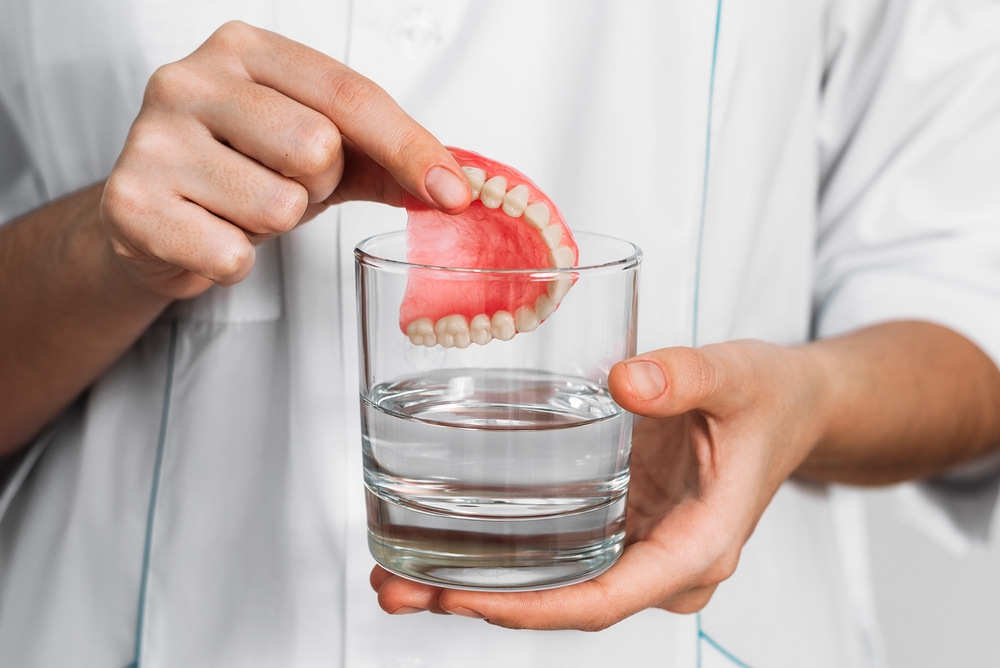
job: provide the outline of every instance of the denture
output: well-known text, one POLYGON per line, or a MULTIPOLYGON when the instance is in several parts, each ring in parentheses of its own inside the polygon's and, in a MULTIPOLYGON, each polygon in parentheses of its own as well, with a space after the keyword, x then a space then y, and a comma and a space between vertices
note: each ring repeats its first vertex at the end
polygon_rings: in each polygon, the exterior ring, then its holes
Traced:
POLYGON ((462 214, 450 215, 437 211, 406 192, 403 199, 408 213, 407 232, 407 262, 424 266, 410 268, 400 312, 400 328, 416 346, 459 348, 513 339, 516 334, 534 331, 556 311, 574 282, 570 276, 558 272, 545 279, 544 269, 566 269, 578 264, 578 248, 563 217, 549 198, 531 181, 515 169, 467 150, 448 148, 463 168, 474 198, 471 206, 462 214), (475 270, 507 270, 536 268, 540 273, 534 277, 521 273, 482 273, 475 270), (443 272, 423 267, 446 267, 459 271, 443 272))

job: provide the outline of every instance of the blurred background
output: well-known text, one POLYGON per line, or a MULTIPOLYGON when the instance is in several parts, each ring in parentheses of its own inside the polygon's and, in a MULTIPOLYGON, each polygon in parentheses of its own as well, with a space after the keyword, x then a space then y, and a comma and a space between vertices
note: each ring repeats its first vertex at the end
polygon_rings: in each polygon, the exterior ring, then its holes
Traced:
POLYGON ((896 502, 889 490, 866 493, 867 500, 876 602, 890 668, 1000 667, 1000 543, 997 539, 1000 528, 994 516, 991 545, 976 547, 965 556, 958 556, 942 547, 901 519, 896 502))

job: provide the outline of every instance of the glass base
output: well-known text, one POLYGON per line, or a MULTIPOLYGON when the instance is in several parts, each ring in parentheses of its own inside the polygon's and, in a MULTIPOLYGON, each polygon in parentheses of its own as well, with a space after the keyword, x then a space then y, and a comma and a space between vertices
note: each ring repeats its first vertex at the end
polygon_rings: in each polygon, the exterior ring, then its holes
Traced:
POLYGON ((380 565, 397 575, 434 586, 480 591, 529 591, 569 585, 595 577, 609 568, 620 556, 624 547, 625 495, 601 507, 565 516, 527 519, 489 520, 433 515, 412 510, 378 497, 369 491, 369 524, 368 541, 371 554, 380 565))
POLYGON ((594 578, 609 569, 622 553, 623 536, 616 536, 594 547, 587 556, 576 555, 573 562, 555 563, 550 559, 543 563, 513 567, 497 565, 498 560, 476 559, 471 564, 468 557, 451 554, 415 550, 382 544, 369 533, 369 547, 379 565, 398 576, 432 586, 475 591, 497 591, 518 592, 548 589, 574 584, 594 578))

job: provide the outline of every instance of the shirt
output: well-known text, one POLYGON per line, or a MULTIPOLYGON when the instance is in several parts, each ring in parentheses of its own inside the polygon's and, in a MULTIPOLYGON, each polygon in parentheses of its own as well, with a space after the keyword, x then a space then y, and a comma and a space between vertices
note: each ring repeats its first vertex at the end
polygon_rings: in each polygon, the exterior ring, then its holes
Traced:
MULTIPOLYGON (((515 165, 548 192, 574 229, 611 232, 643 247, 639 350, 750 337, 793 344, 898 317, 927 319, 953 327, 1000 360, 999 192, 1000 90, 1000 8, 988 1, 767 0, 762 2, 546 2, 237 0, 7 0, 0 8, 0 211, 4 220, 108 175, 154 68, 192 52, 222 22, 236 17, 311 45, 374 79, 441 140, 515 165)), ((698 616, 647 610, 601 633, 507 631, 468 619, 383 614, 369 587, 361 469, 352 248, 361 238, 405 225, 402 211, 367 203, 347 203, 260 249, 248 280, 172 306, 111 369, 32 445, 0 500, 0 666, 302 666, 399 667, 639 665, 694 666, 870 666, 882 660, 867 585, 861 513, 855 500, 840 490, 793 481, 781 487, 743 551, 739 567, 698 616)))

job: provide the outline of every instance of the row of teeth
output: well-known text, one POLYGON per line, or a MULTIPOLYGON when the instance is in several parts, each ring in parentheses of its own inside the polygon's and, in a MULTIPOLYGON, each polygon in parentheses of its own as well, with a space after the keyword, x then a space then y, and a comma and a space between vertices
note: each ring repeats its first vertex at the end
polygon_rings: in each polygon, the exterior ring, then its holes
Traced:
POLYGON ((494 339, 509 341, 518 333, 530 332, 536 329, 540 323, 549 317, 571 288, 570 277, 561 276, 548 282, 547 293, 538 297, 533 308, 526 306, 520 307, 512 314, 505 311, 497 311, 491 318, 485 313, 477 315, 470 321, 460 314, 447 315, 435 322, 428 318, 417 318, 406 327, 407 334, 412 344, 433 347, 439 344, 445 348, 466 348, 472 343, 485 345, 494 339))
POLYGON ((463 166, 464 170, 472 191, 473 200, 478 199, 489 209, 501 208, 505 214, 513 218, 522 218, 529 225, 537 230, 542 241, 549 250, 548 259, 551 266, 558 268, 572 267, 575 259, 571 248, 561 245, 563 230, 559 224, 550 224, 550 209, 544 202, 528 202, 529 192, 525 185, 517 185, 507 191, 507 181, 505 177, 498 175, 487 180, 484 170, 475 167, 463 166))

